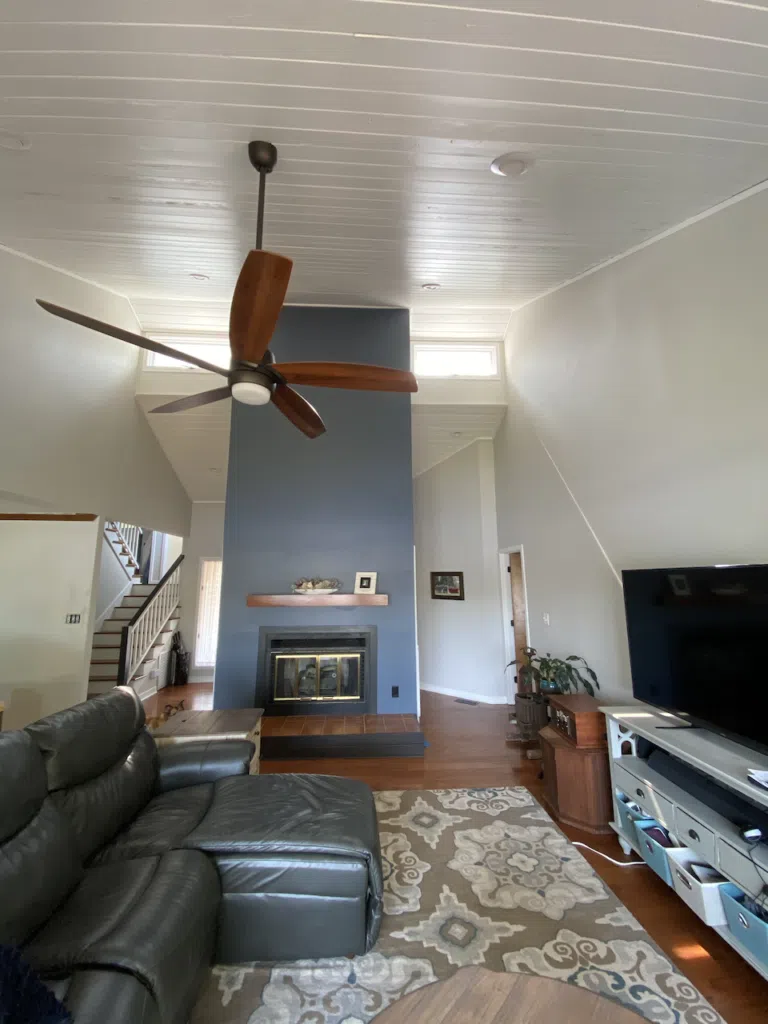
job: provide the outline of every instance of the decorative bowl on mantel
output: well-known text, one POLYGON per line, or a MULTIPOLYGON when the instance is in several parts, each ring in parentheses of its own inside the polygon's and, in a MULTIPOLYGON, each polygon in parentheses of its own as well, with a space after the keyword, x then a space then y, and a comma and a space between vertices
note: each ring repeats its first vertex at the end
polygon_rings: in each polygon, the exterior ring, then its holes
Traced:
POLYGON ((292 586, 292 590, 294 594, 329 595, 335 593, 341 588, 341 581, 334 578, 330 579, 312 578, 303 578, 296 581, 292 586))

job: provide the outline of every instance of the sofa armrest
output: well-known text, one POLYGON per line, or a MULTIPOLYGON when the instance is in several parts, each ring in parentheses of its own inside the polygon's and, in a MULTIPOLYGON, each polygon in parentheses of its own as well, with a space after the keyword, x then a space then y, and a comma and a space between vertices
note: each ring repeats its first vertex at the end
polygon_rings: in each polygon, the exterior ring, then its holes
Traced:
POLYGON ((255 746, 251 741, 238 739, 190 739, 181 742, 158 745, 158 791, 165 792, 187 786, 211 782, 231 776, 249 774, 250 763, 255 753, 255 746))

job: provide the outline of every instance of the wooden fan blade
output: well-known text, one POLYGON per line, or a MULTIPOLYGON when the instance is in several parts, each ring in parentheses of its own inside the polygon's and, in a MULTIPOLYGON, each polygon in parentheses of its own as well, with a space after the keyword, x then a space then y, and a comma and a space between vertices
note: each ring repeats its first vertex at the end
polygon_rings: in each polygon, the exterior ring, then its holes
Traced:
POLYGON ((307 436, 311 438, 315 438, 326 432, 325 424, 313 406, 296 391, 284 384, 278 384, 272 395, 271 401, 293 424, 307 436))
POLYGON ((181 398, 152 409, 151 413, 172 413, 185 411, 207 405, 230 397, 230 390, 229 385, 221 388, 215 389, 181 398))
POLYGON ((273 367, 288 383, 360 390, 368 390, 394 392, 415 392, 419 389, 414 375, 408 371, 374 365, 336 362, 293 362, 276 364, 273 367))
POLYGON ((150 339, 43 300, 37 299, 37 304, 46 311, 61 318, 144 349, 173 358, 186 363, 192 364, 204 370, 227 377, 227 370, 181 352, 150 339))
POLYGON ((252 250, 247 256, 239 275, 232 301, 230 313, 230 342, 233 359, 258 364, 266 352, 284 302, 293 264, 292 260, 280 255, 262 250, 252 250))

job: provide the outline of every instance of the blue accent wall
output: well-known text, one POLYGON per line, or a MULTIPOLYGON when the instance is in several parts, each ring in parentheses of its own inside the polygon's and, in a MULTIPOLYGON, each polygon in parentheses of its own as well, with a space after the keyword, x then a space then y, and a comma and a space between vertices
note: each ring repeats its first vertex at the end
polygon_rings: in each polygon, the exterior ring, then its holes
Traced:
MULTIPOLYGON (((220 628, 214 695, 215 708, 253 706, 258 658, 258 630, 264 626, 375 625, 378 636, 377 713, 416 712, 416 680, 410 396, 306 387, 297 389, 320 411, 328 432, 314 441, 305 437, 273 407, 251 407, 233 401, 225 523, 220 628), (349 608, 246 608, 247 593, 289 593, 291 583, 301 576, 339 577, 343 591, 353 592, 356 571, 378 571, 378 592, 389 594, 390 606, 349 608), (391 696, 392 685, 399 686, 399 699, 391 696)), ((284 307, 271 346, 277 362, 312 359, 363 362, 409 369, 410 357, 408 310, 284 307)))

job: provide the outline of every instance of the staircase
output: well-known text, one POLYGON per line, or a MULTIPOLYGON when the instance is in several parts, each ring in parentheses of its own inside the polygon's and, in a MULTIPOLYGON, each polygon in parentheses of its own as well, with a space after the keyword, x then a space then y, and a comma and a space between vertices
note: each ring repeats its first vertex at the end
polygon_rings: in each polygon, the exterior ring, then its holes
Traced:
MULTIPOLYGON (((149 595, 156 589, 156 585, 133 584, 130 591, 100 625, 93 637, 89 679, 88 696, 93 697, 105 692, 117 684, 120 660, 122 632, 149 595)), ((164 685, 172 637, 178 627, 180 606, 176 605, 163 625, 152 646, 137 668, 130 683, 142 699, 155 693, 159 686, 164 685)))

